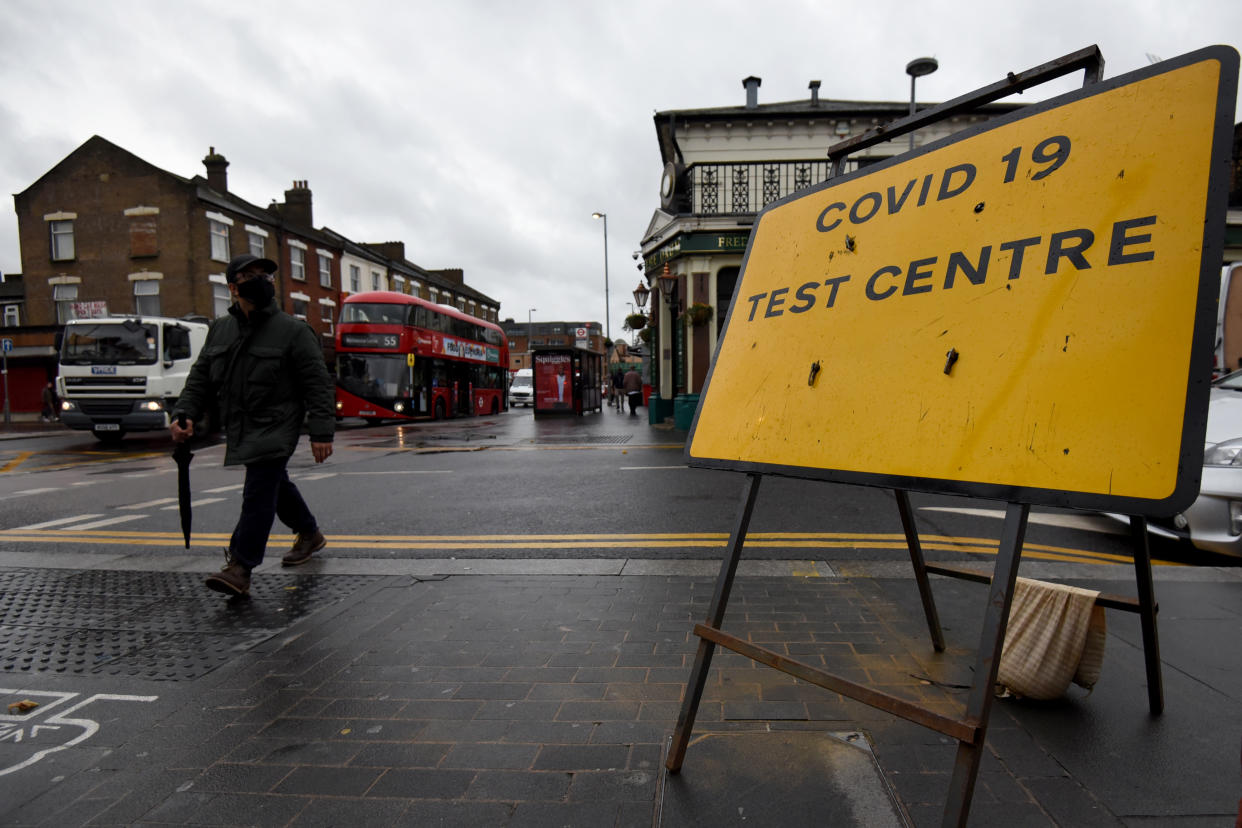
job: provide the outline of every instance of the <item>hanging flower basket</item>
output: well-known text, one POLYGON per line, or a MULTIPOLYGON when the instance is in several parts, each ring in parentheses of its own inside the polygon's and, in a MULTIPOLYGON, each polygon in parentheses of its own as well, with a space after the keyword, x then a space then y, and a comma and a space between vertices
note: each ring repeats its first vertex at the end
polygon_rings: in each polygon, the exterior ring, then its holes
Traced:
POLYGON ((646 327, 647 323, 647 319, 645 315, 639 313, 635 313, 627 316, 625 320, 625 326, 627 330, 638 331, 646 327))
POLYGON ((653 337, 653 329, 649 327, 645 327, 638 331, 638 337, 644 344, 650 344, 653 337))
POLYGON ((696 327, 706 324, 712 319, 713 313, 713 308, 709 305, 702 303, 692 303, 685 311, 682 317, 687 327, 696 327))

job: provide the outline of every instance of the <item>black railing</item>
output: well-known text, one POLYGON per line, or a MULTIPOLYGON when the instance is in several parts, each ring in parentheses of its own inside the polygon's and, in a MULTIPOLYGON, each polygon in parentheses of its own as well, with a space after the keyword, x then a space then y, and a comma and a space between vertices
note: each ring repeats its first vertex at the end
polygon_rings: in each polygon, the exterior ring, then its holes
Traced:
POLYGON ((831 162, 825 161, 808 161, 769 162, 745 164, 694 164, 685 171, 689 182, 689 212, 704 215, 753 214, 774 202, 826 180, 831 176, 831 162))

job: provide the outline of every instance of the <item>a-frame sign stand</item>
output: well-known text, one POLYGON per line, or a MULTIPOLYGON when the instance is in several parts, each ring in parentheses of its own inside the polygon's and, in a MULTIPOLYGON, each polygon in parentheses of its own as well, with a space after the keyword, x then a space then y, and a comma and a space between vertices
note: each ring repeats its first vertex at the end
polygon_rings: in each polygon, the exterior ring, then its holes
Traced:
MULTIPOLYGON (((1134 111, 1158 112, 1164 120, 1193 98, 1198 124, 1181 126, 1212 135, 1198 150, 1198 202, 1187 202, 1184 256, 1174 267, 1172 236, 1131 235, 1135 228, 1156 224, 1155 214, 1114 223, 1110 264, 1130 297, 1153 293, 1151 307, 1126 306, 1127 322, 1161 319, 1170 337, 1148 344, 1155 350, 1179 339, 1179 354, 1154 373, 1173 399, 1163 414, 1158 390, 1149 391, 1148 405, 1098 411, 1076 401, 1098 376, 1098 365, 1063 360, 1075 336, 1091 339, 1099 305, 1082 314, 1072 305, 1101 298, 1059 293, 1053 252, 1040 276, 1054 281, 1022 281, 1020 253, 1000 289, 971 295, 972 310, 937 306, 934 332, 901 315, 880 277, 903 277, 892 261, 910 261, 903 295, 924 293, 935 258, 912 259, 900 246, 876 269, 844 254, 856 252, 855 236, 832 248, 828 235, 848 216, 858 227, 879 213, 886 189, 857 174, 785 200, 760 213, 737 287, 748 303, 734 302, 692 429, 686 455, 692 466, 740 471, 748 475, 706 620, 693 628, 699 644, 665 763, 670 774, 682 768, 716 646, 958 740, 942 825, 965 826, 979 770, 1031 504, 1042 504, 1128 513, 1138 597, 1101 595, 1096 603, 1140 615, 1150 712, 1159 715, 1164 703, 1146 516, 1183 509, 1197 495, 1207 402, 1207 374, 1223 227, 1222 182, 1237 87, 1238 55, 1227 47, 1210 47, 1103 84, 1100 51, 1090 47, 831 148, 837 168, 849 153, 1078 69, 1085 70, 1084 90, 1032 108, 1027 130, 1042 129, 1024 184, 1048 177, 1084 146, 1120 159, 1119 147, 1153 158, 1150 148, 1127 142, 1110 148, 1077 123, 1098 123, 1082 105, 1064 116, 1056 110, 1087 100, 1116 101, 1115 91, 1133 85, 1134 111), (894 491, 933 648, 946 649, 928 575, 962 578, 988 584, 988 597, 969 695, 961 716, 950 716, 819 669, 729 634, 722 625, 762 479, 768 473, 890 488, 894 491), (908 492, 914 490, 987 497, 1007 504, 993 573, 925 561, 908 492), (940 347, 956 343, 936 385, 937 366, 927 368, 907 405, 922 409, 922 416, 895 419, 890 433, 857 412, 877 412, 871 379, 892 355, 885 348, 912 355, 929 340, 940 347), (803 269, 824 279, 824 264, 840 253, 851 275, 828 270, 831 297, 815 313, 836 313, 831 322, 812 321, 818 283, 806 282, 797 288, 797 318, 781 329, 782 368, 761 361, 775 324, 803 269), (958 352, 996 361, 986 370, 947 379, 958 352), (920 456, 893 466, 871 449, 887 437, 920 456), (1101 417, 1120 441, 1093 455, 1083 449, 1101 417), (814 438, 792 447, 799 430, 826 422, 845 423, 833 440, 814 438), (971 453, 941 437, 964 413, 971 453), (1056 422, 1025 420, 1041 393, 1053 402, 1056 422), (1117 458, 1144 439, 1153 447, 1140 464, 1123 469, 1117 458), (873 272, 864 296, 836 293, 857 272, 873 272), (1019 350, 1024 384, 1019 393, 1000 365, 1019 350), (844 342, 856 350, 821 373, 819 358, 844 342), (1013 332, 1028 307, 1044 309, 1036 328, 1013 332), (995 412, 994 427, 981 439, 973 411, 995 412), (1038 442, 1035 427, 1060 427, 1056 444, 1038 442), (1160 258, 1177 276, 1169 279, 1143 263, 1160 258), (1158 246, 1162 254, 1140 254, 1137 244, 1158 246), (762 407, 777 391, 785 392, 776 408, 762 407), (832 378, 817 397, 816 374, 832 378), (890 343, 892 331, 911 331, 906 340, 890 343), (797 418, 799 408, 815 408, 816 417, 797 418), (799 237, 808 222, 820 235, 799 237), (841 311, 848 300, 864 313, 841 311), (748 412, 738 399, 759 400, 748 412), (808 382, 804 365, 815 359, 808 382), (953 413, 936 422, 941 407, 953 413), (1101 484, 1100 462, 1109 464, 1101 484)), ((983 166, 962 162, 959 150, 939 187, 944 200, 976 184, 974 215, 1009 196, 981 185, 983 166)), ((979 146, 982 154, 1013 145, 1004 185, 1017 181, 1018 141, 1005 134, 979 146)), ((977 233, 962 213, 946 209, 942 226, 977 233)), ((972 284, 984 289, 990 246, 983 249, 972 284)), ((889 216, 900 212, 906 196, 888 185, 889 216)), ((1123 207, 1142 210, 1153 192, 1142 191, 1123 207)), ((1090 231, 1074 230, 1056 235, 1084 241, 1090 231)), ((1023 125, 1026 115, 1016 115, 997 130, 1023 125)), ((1167 181, 1152 188, 1161 195, 1177 188, 1167 181)), ((1165 171, 1176 183, 1185 183, 1185 172, 1165 171)), ((1108 339, 1094 354, 1111 359, 1108 339)), ((954 140, 924 150, 931 157, 954 140)), ((954 286, 952 263, 943 290, 954 286)), ((1088 158, 1078 170, 1100 168, 1088 158)), ((1038 237, 1009 244, 1040 244, 1038 237)), ((1110 205, 1125 201, 1110 193, 1110 205)))
MULTIPOLYGON (((979 581, 991 585, 973 672, 974 679, 962 718, 954 718, 935 713, 907 700, 858 684, 733 636, 721 628, 760 485, 762 474, 747 474, 747 482, 705 622, 695 626, 694 633, 700 639, 677 724, 671 740, 666 766, 671 773, 680 772, 717 645, 800 679, 954 738, 960 742, 947 797, 943 825, 965 825, 983 752, 999 665, 1029 514, 1028 504, 1010 503, 1007 507, 994 572, 990 575, 959 567, 927 564, 924 560, 907 491, 895 491, 912 563, 934 650, 943 653, 945 645, 928 573, 979 581)), ((1135 516, 1130 519, 1138 599, 1102 594, 1096 602, 1105 607, 1138 613, 1141 619, 1150 713, 1160 715, 1164 705, 1154 595, 1145 518, 1135 516)))

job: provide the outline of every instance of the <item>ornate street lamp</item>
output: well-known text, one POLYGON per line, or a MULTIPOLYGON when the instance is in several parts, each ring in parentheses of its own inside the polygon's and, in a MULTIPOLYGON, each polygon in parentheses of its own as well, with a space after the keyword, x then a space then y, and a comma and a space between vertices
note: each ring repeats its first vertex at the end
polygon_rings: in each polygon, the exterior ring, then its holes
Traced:
POLYGON ((640 280, 638 286, 633 292, 635 302, 640 311, 645 308, 648 298, 650 294, 650 290, 644 282, 640 280))
POLYGON ((678 281, 677 277, 670 272, 669 264, 665 263, 661 274, 658 281, 661 292, 669 306, 674 317, 676 316, 680 309, 680 304, 677 298, 678 281))

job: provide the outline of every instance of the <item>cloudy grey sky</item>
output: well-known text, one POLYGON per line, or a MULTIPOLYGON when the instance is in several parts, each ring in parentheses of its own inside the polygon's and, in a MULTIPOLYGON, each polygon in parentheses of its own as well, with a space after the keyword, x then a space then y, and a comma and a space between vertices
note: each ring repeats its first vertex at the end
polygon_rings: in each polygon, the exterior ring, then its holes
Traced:
MULTIPOLYGON (((212 145, 229 159, 230 190, 256 204, 281 198, 294 179, 306 179, 314 193, 315 221, 359 241, 403 240, 409 259, 427 268, 463 267, 468 283, 501 302, 502 317, 573 320, 604 318, 604 236, 592 212, 607 212, 612 333, 618 333, 639 274, 631 257, 658 203, 660 162, 652 116, 656 110, 741 105, 744 76, 761 76, 761 103, 807 98, 808 80, 820 79, 824 98, 909 101, 908 60, 925 54, 937 57, 941 70, 919 81, 919 101, 943 101, 1093 43, 1101 46, 1107 78, 1214 43, 1242 47, 1242 3, 1237 0, 1046 0, 1012 11, 994 0, 743 1, 458 0, 454 1, 200 0, 0 0, 0 187, 18 194, 91 135, 99 134, 165 170, 185 176, 204 173, 201 160, 212 145)), ((15 214, 0 221, 0 272, 21 270, 15 214)), ((1077 86, 1079 77, 1029 91, 1020 100, 1039 100, 1077 86)))

